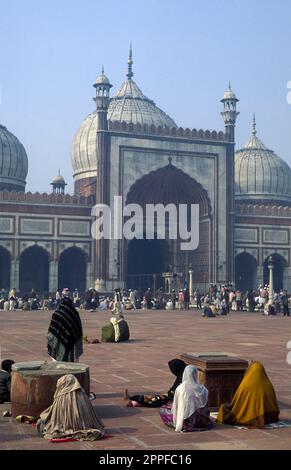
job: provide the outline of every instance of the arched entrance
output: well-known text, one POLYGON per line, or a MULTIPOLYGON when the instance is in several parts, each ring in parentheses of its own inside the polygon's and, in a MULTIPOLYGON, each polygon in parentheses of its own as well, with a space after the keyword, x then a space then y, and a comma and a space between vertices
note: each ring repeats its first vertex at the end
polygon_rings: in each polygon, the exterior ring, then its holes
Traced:
POLYGON ((9 289, 10 285, 10 279, 11 261, 11 257, 9 251, 4 248, 0 246, 0 288, 9 289))
POLYGON ((147 288, 151 288, 153 292, 163 286, 164 280, 161 274, 169 269, 169 263, 170 255, 168 242, 166 240, 156 239, 149 240, 145 239, 134 239, 129 242, 127 253, 127 288, 138 289, 143 293, 147 288))
POLYGON ((42 248, 36 245, 26 249, 20 256, 19 275, 19 286, 21 294, 30 294, 32 290, 38 294, 47 294, 49 290, 49 254, 42 248))
POLYGON ((246 252, 238 254, 235 258, 235 287, 243 292, 249 291, 248 290, 256 288, 256 280, 257 262, 253 256, 246 252))
POLYGON ((86 288, 86 267, 87 263, 86 254, 80 249, 76 247, 72 247, 65 250, 61 255, 59 260, 58 271, 58 285, 60 289, 67 287, 71 292, 77 288, 79 292, 84 292, 86 288))
MULTIPOLYGON (((122 279, 129 280, 133 265, 136 272, 145 273, 142 264, 158 262, 166 271, 169 265, 173 273, 179 273, 187 279, 190 264, 192 265, 193 273, 193 284, 196 285, 208 283, 213 275, 213 262, 215 254, 211 249, 212 231, 212 221, 210 201, 207 192, 202 185, 171 163, 169 158, 169 164, 149 173, 138 180, 131 186, 126 199, 126 205, 135 204, 142 208, 144 232, 147 221, 146 216, 148 205, 161 204, 164 208, 170 204, 175 205, 177 217, 176 222, 170 227, 176 226, 178 236, 176 240, 170 239, 168 235, 165 240, 136 240, 136 245, 131 242, 123 244, 123 262, 121 272, 122 279), (199 205, 199 243, 198 248, 190 250, 181 250, 181 244, 182 240, 179 236, 180 227, 178 223, 180 205, 187 205, 186 231, 190 229, 194 222, 190 216, 190 205, 199 205), (158 242, 166 241, 167 255, 164 256, 163 248, 159 254, 159 247, 158 242), (140 252, 144 250, 146 259, 141 259, 141 255, 135 256, 135 249, 140 252), (157 260, 153 261, 156 256, 157 260)), ((167 235, 170 223, 167 214, 165 225, 167 235)), ((150 220, 157 224, 162 218, 155 217, 150 220)), ((157 233, 156 225, 150 228, 151 233, 157 233)))
MULTIPOLYGON (((287 263, 285 259, 280 255, 276 253, 275 253, 271 255, 273 259, 274 267, 273 271, 273 275, 274 291, 277 292, 283 289, 284 283, 283 275, 284 273, 284 268, 287 267, 287 263)), ((263 279, 264 285, 269 284, 269 275, 268 262, 269 256, 265 259, 263 267, 263 279)))

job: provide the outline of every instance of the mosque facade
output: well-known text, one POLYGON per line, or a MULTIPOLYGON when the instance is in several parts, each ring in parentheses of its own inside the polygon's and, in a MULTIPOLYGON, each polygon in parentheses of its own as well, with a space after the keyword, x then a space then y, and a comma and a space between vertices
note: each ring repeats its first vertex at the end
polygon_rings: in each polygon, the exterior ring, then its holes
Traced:
POLYGON ((95 84, 95 109, 82 123, 73 139, 72 156, 74 195, 66 194, 64 178, 59 174, 52 180, 52 190, 49 194, 25 192, 25 183, 28 171, 28 160, 24 147, 15 136, 4 127, 0 125, 0 288, 12 287, 23 293, 33 290, 44 293, 53 293, 64 286, 81 291, 93 286, 100 292, 108 292, 118 287, 130 288, 163 287, 167 278, 175 288, 188 280, 190 270, 194 287, 204 291, 210 283, 223 284, 230 282, 243 290, 254 288, 268 281, 268 257, 273 256, 275 288, 291 289, 290 234, 291 208, 291 171, 288 165, 258 139, 255 120, 251 136, 245 147, 235 152, 235 130, 238 100, 229 85, 221 100, 224 131, 208 131, 178 127, 174 120, 143 94, 133 79, 132 55, 130 50, 126 79, 114 96, 110 97, 111 83, 102 70, 95 84), (159 239, 154 228, 150 240, 143 231, 140 238, 127 239, 121 236, 109 239, 96 239, 90 234, 95 221, 92 209, 97 203, 113 207, 115 196, 121 196, 124 205, 137 204, 143 209, 148 204, 199 204, 199 246, 193 250, 182 250, 179 239, 159 239))

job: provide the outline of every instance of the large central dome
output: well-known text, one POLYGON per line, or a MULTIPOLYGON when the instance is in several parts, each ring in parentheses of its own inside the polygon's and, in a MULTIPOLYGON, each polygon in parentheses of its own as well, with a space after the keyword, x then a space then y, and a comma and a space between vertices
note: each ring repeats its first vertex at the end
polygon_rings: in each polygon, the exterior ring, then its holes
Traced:
POLYGON ((291 204, 291 170, 287 163, 271 150, 267 148, 257 136, 256 125, 254 119, 252 136, 243 149, 237 151, 235 159, 235 197, 237 201, 263 201, 274 201, 291 204))
MULTIPOLYGON (((107 114, 108 120, 138 124, 145 125, 143 124, 165 127, 177 127, 173 119, 156 106, 154 102, 145 96, 137 85, 132 79, 133 74, 132 69, 132 55, 130 50, 128 66, 127 78, 115 95, 110 101, 107 114)), ((97 111, 90 114, 83 122, 74 137, 72 149, 72 164, 74 171, 74 177, 75 181, 82 180, 88 182, 92 181, 92 178, 96 179, 97 173, 97 155, 96 140, 98 121, 97 111)), ((102 75, 97 79, 98 84, 103 83, 108 84, 109 82, 102 69, 102 75)))
POLYGON ((176 127, 175 122, 166 113, 156 106, 154 102, 146 97, 142 92, 134 81, 130 77, 123 84, 110 103, 107 115, 108 119, 112 121, 124 121, 128 123, 153 125, 165 127, 176 127))

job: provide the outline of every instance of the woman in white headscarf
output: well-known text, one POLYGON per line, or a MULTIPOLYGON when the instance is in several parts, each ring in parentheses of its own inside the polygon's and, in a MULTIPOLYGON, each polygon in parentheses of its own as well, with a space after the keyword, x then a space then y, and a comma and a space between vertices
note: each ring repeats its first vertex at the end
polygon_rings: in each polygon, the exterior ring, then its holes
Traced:
POLYGON ((174 427, 177 432, 184 432, 199 431, 211 428, 212 424, 209 415, 209 410, 207 405, 208 399, 208 391, 203 385, 198 382, 198 372, 197 368, 189 364, 185 369, 183 375, 182 382, 175 391, 174 400, 172 404, 168 404, 160 408, 160 415, 164 423, 169 426, 174 427))
POLYGON ((61 377, 57 383, 53 404, 40 414, 40 418, 37 423, 37 428, 40 434, 46 439, 59 439, 72 438, 78 440, 96 440, 105 436, 104 426, 102 422, 98 417, 88 397, 75 376, 70 373, 61 377))

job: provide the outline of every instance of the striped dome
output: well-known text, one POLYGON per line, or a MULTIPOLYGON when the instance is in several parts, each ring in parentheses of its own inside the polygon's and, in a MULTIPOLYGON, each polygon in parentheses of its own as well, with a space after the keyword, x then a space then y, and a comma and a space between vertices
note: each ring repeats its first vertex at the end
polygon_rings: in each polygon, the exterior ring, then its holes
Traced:
POLYGON ((8 131, 6 127, 0 125, 0 191, 5 189, 10 190, 24 191, 25 189, 26 179, 28 171, 28 160, 26 152, 23 145, 21 143, 12 133, 8 131))
POLYGON ((254 129, 251 137, 243 149, 237 151, 235 155, 235 194, 236 200, 258 200, 279 201, 285 203, 291 203, 291 170, 287 163, 283 160, 271 150, 266 147, 263 143, 256 135, 255 122, 254 123, 254 129))

